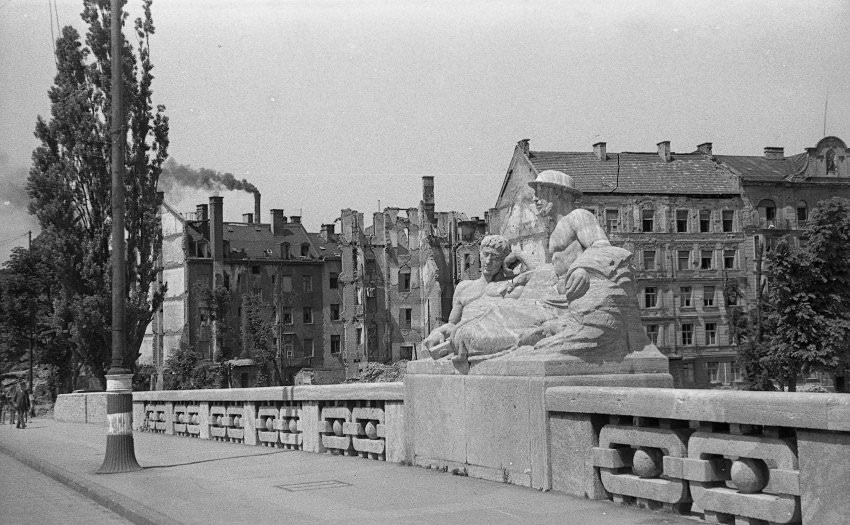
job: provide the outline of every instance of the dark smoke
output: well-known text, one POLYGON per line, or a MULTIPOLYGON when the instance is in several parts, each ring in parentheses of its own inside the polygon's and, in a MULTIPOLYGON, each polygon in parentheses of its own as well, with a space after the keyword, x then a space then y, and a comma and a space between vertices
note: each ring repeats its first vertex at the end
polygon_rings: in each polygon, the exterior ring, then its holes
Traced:
POLYGON ((163 166, 158 186, 159 190, 168 193, 179 192, 178 187, 212 190, 225 190, 244 191, 254 194, 260 193, 256 187, 245 179, 239 179, 230 173, 221 173, 210 169, 202 168, 195 169, 190 166, 177 163, 174 159, 169 159, 163 166))

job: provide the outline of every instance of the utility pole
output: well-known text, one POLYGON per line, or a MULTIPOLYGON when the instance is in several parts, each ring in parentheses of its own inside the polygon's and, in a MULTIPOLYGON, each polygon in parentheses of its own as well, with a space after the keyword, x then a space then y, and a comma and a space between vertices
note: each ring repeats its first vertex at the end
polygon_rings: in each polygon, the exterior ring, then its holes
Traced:
POLYGON ((111 258, 112 266, 112 356, 111 367, 107 373, 107 445, 104 460, 97 473, 102 474, 127 472, 141 470, 135 457, 132 429, 132 372, 124 367, 126 355, 126 257, 124 217, 124 150, 126 142, 126 118, 123 105, 122 50, 123 46, 122 21, 122 0, 110 0, 111 35, 111 124, 110 128, 111 148, 112 228, 111 232, 112 248, 111 258))
MULTIPOLYGON (((30 321, 29 354, 29 360, 28 383, 30 391, 31 393, 33 390, 33 360, 34 356, 33 354, 34 340, 35 314, 32 309, 33 305, 31 303, 30 308, 30 321)), ((32 231, 28 231, 28 255, 30 266, 31 268, 33 263, 32 256, 32 231)))

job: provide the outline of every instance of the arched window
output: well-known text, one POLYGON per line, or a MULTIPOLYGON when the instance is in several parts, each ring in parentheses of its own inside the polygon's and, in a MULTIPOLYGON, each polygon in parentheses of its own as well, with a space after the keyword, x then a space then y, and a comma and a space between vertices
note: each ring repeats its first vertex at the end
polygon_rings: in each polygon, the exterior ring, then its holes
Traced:
POLYGON ((775 227, 776 219, 776 206, 773 200, 767 199, 762 199, 757 206, 760 222, 760 227, 765 228, 775 227))
POLYGON ((829 149, 826 153, 826 170, 827 174, 834 173, 836 172, 835 152, 833 149, 829 149))
POLYGON ((800 199, 796 206, 796 212, 797 224, 798 228, 804 228, 808 219, 808 209, 806 201, 800 199))

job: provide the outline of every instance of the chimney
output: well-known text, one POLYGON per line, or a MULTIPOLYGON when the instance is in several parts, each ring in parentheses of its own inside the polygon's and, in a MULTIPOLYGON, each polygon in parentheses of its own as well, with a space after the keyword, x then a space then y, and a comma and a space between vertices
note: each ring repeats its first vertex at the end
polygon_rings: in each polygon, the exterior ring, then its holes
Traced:
POLYGON ((283 226, 286 222, 283 209, 270 209, 271 217, 271 230, 273 235, 277 236, 282 235, 283 231, 283 226))
POLYGON ((671 159, 670 145, 670 141, 662 141, 657 144, 658 152, 659 157, 664 161, 668 163, 671 159))
POLYGON ((223 198, 219 196, 214 196, 209 198, 210 244, 211 255, 214 262, 221 262, 223 258, 223 198))
POLYGON ((294 215, 289 217, 292 223, 300 224, 301 222, 301 216, 294 216, 294 215))
POLYGON ((428 222, 433 224, 435 219, 435 209, 434 186, 434 176, 422 176, 423 190, 423 194, 422 198, 423 206, 426 216, 428 222))
POLYGON ((711 142, 707 142, 700 144, 697 146, 697 150, 701 153, 705 155, 711 156, 713 155, 712 150, 712 146, 713 146, 711 142))
POLYGON ((336 242, 335 228, 335 224, 331 223, 329 224, 322 224, 321 229, 321 235, 323 239, 327 242, 336 242))
POLYGON ((784 160, 784 147, 764 147, 764 158, 771 160, 784 160))
POLYGON ((603 161, 607 160, 606 142, 598 142, 593 145, 593 150, 598 160, 603 161))
POLYGON ((259 191, 254 191, 254 211, 253 218, 258 225, 261 221, 261 196, 259 191))
POLYGON ((517 146, 520 150, 520 151, 526 155, 530 154, 530 139, 523 139, 519 141, 518 140, 517 146))
POLYGON ((243 216, 243 222, 247 224, 250 224, 254 222, 252 217, 254 217, 252 213, 244 213, 243 216))
POLYGON ((207 204, 198 204, 196 207, 196 220, 200 221, 204 221, 208 220, 208 210, 209 208, 207 204))

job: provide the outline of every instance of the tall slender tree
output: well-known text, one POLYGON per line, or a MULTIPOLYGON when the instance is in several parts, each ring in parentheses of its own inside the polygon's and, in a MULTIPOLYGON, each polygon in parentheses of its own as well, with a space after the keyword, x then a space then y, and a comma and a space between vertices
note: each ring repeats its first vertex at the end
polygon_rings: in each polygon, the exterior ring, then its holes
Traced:
MULTIPOLYGON (((110 361, 111 337, 111 294, 110 234, 112 222, 110 176, 110 121, 111 95, 110 6, 108 0, 84 0, 81 16, 88 27, 84 43, 74 27, 66 26, 56 44, 57 75, 50 90, 51 116, 48 120, 38 117, 35 134, 41 143, 34 152, 27 187, 31 199, 30 209, 52 242, 53 262, 62 286, 54 302, 53 318, 65 326, 79 354, 95 375, 103 377, 110 361)), ((134 23, 136 42, 135 48, 125 40, 121 66, 128 119, 125 189, 125 224, 127 244, 127 353, 124 366, 130 369, 136 361, 146 326, 162 299, 161 290, 154 289, 161 232, 157 212, 162 197, 157 193, 157 184, 167 153, 169 128, 164 106, 152 106, 153 67, 150 50, 150 37, 155 31, 151 14, 151 0, 144 0, 142 14, 134 23)))

